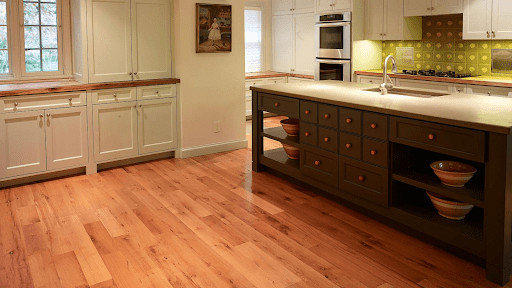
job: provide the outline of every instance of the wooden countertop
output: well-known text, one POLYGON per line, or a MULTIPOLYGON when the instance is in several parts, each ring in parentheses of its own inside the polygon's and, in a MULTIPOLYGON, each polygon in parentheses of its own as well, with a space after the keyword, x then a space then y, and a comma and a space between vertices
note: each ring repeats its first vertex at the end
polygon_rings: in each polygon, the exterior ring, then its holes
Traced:
MULTIPOLYGON (((507 87, 512 88, 512 76, 479 76, 464 78, 457 78, 435 77, 415 75, 395 74, 391 72, 388 72, 388 75, 393 78, 398 78, 418 80, 428 81, 445 82, 463 84, 468 84, 490 86, 503 87, 507 87)), ((382 77, 382 70, 367 70, 363 71, 355 71, 355 75, 364 75, 382 77)))
POLYGON ((296 74, 289 73, 273 72, 260 72, 256 73, 247 73, 245 74, 245 78, 246 80, 253 79, 263 78, 282 77, 293 77, 309 79, 314 79, 314 76, 310 75, 296 74))
POLYGON ((74 81, 56 82, 44 82, 30 83, 10 84, 0 85, 0 97, 23 95, 65 92, 90 90, 105 89, 130 87, 145 86, 169 84, 175 84, 180 83, 180 79, 172 78, 168 78, 166 79, 145 80, 135 81, 100 83, 86 84, 74 81))
POLYGON ((250 90, 292 97, 299 99, 317 101, 323 103, 336 105, 426 121, 504 134, 512 134, 512 99, 508 98, 461 94, 450 94, 446 96, 426 98, 388 94, 383 96, 378 92, 363 91, 367 89, 378 88, 378 85, 333 81, 315 81, 313 82, 287 83, 258 86, 252 86, 250 90))

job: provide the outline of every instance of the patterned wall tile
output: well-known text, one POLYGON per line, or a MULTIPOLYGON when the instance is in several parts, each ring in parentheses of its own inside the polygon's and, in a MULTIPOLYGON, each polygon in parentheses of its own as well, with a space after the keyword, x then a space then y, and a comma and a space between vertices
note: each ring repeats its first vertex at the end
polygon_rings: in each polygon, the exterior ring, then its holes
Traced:
POLYGON ((477 75, 487 76, 491 75, 491 65, 489 64, 479 64, 478 66, 478 70, 477 75))
POLYGON ((466 52, 462 52, 456 51, 455 53, 454 62, 457 63, 465 63, 466 61, 466 52))
POLYGON ((466 63, 471 64, 478 64, 478 53, 476 52, 466 52, 466 63))
POLYGON ((491 64, 491 53, 489 52, 479 52, 478 54, 479 58, 478 60, 479 64, 491 64))

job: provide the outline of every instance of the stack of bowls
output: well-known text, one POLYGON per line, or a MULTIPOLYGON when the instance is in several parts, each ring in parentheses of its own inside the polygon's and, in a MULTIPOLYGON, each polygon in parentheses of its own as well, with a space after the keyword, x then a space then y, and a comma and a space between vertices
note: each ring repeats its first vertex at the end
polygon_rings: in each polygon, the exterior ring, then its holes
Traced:
MULTIPOLYGON (((299 125, 300 121, 297 119, 290 118, 288 119, 284 119, 280 121, 281 124, 284 130, 287 134, 289 136, 294 137, 298 136, 299 132, 299 125)), ((299 159, 300 155, 300 149, 294 146, 283 143, 282 144, 284 149, 290 159, 299 159)))

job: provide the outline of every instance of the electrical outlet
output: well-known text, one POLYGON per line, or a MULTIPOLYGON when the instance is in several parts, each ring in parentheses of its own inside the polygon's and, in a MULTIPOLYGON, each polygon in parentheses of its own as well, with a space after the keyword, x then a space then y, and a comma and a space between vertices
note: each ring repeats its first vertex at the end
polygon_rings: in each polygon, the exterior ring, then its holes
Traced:
POLYGON ((217 121, 216 123, 215 121, 213 127, 214 133, 219 133, 221 130, 220 121, 217 121))

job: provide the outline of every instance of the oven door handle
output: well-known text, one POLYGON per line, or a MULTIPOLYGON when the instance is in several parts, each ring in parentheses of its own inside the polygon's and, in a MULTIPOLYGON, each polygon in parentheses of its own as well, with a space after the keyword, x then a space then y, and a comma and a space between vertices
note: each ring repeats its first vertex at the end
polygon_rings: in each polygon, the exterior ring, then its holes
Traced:
POLYGON ((350 26, 351 24, 351 22, 338 22, 334 23, 316 23, 315 26, 316 27, 322 28, 327 27, 325 28, 331 27, 335 27, 350 26))
POLYGON ((320 59, 316 58, 315 61, 319 63, 330 64, 341 64, 341 65, 345 64, 349 64, 352 62, 349 60, 338 60, 324 59, 320 59))

